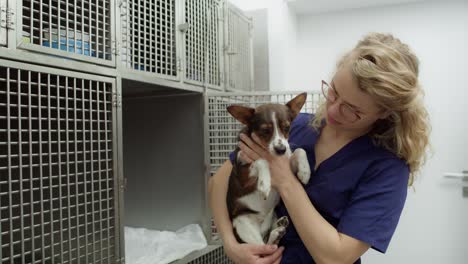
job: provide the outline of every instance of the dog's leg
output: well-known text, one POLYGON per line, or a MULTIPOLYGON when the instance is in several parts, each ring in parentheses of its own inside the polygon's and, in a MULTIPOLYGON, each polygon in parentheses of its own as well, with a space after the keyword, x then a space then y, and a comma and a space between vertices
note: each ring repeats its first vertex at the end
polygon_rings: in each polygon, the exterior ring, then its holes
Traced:
POLYGON ((265 241, 267 240, 274 224, 276 224, 277 218, 273 208, 266 216, 261 224, 261 231, 262 237, 266 238, 265 239, 265 241))
POLYGON ((260 232, 260 224, 257 217, 251 213, 247 215, 242 215, 234 218, 233 222, 233 226, 238 235, 243 241, 247 243, 261 245, 265 244, 262 236, 260 232))
POLYGON ((257 189, 262 195, 265 200, 267 199, 270 193, 271 187, 271 178, 269 169, 269 165, 267 161, 262 159, 258 159, 260 160, 257 160, 253 163, 252 164, 250 168, 250 176, 253 177, 258 177, 257 185, 257 189))
POLYGON ((299 179, 303 184, 307 184, 309 182, 311 173, 310 165, 309 165, 306 152, 303 149, 299 148, 294 151, 294 152, 291 158, 291 166, 293 171, 297 176, 299 179))
POLYGON ((275 221, 272 227, 272 229, 269 236, 267 244, 278 244, 281 239, 285 234, 286 232, 286 228, 288 227, 289 223, 287 216, 283 216, 275 221))

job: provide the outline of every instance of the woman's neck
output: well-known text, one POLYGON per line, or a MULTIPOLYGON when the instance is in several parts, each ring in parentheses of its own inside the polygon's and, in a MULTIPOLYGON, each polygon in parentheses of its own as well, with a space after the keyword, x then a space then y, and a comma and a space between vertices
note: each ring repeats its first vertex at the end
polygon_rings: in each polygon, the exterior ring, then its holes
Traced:
POLYGON ((362 130, 340 130, 333 127, 327 124, 325 124, 325 125, 322 130, 322 131, 326 136, 328 139, 344 142, 348 142, 353 140, 366 134, 370 131, 370 129, 362 130))

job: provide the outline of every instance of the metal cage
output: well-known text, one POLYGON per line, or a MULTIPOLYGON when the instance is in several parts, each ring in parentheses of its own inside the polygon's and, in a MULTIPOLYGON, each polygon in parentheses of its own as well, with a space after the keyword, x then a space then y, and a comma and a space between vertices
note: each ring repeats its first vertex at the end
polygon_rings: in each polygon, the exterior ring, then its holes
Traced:
POLYGON ((253 47, 252 36, 253 25, 251 19, 247 17, 237 8, 233 4, 228 4, 227 13, 227 21, 226 46, 225 54, 226 58, 226 79, 227 77, 226 88, 233 90, 249 91, 253 90, 253 55, 252 51, 253 47))
POLYGON ((121 2, 120 12, 122 40, 121 57, 121 62, 126 68, 141 71, 155 73, 164 77, 177 77, 176 36, 176 0, 125 0, 121 2))
MULTIPOLYGON (((208 146, 210 169, 212 176, 228 158, 230 152, 234 151, 238 143, 238 135, 243 125, 232 117, 227 111, 227 107, 234 104, 243 105, 251 107, 256 107, 262 104, 271 103, 277 103, 284 104, 296 96, 300 92, 255 92, 245 93, 238 92, 234 93, 207 93, 206 97, 207 113, 206 129, 208 136, 208 146)), ((316 112, 321 100, 321 93, 317 92, 308 92, 307 101, 300 112, 312 113, 316 112)))
POLYGON ((0 60, 0 125, 0 263, 114 263, 119 255, 117 226, 118 226, 115 172, 115 111, 113 105, 114 79, 76 73, 8 61, 0 60))
POLYGON ((17 28, 17 44, 19 48, 80 60, 84 60, 98 64, 115 65, 114 58, 115 49, 114 28, 114 1, 108 0, 22 0, 18 6, 18 21, 21 26, 17 28))
POLYGON ((185 0, 185 22, 188 28, 185 34, 185 79, 187 82, 205 86, 217 89, 221 89, 222 83, 222 61, 221 57, 222 37, 222 21, 221 21, 223 1, 219 0, 185 0))

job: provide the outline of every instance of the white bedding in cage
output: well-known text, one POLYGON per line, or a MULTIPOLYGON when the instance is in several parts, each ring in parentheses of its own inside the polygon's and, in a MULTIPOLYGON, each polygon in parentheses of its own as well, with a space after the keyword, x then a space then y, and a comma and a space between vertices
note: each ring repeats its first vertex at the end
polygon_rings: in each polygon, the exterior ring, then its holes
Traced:
POLYGON ((125 248, 126 264, 165 264, 182 258, 194 251, 203 249, 207 246, 207 242, 202 230, 199 225, 191 224, 180 229, 175 232, 150 230, 149 229, 141 228, 125 227, 125 248))

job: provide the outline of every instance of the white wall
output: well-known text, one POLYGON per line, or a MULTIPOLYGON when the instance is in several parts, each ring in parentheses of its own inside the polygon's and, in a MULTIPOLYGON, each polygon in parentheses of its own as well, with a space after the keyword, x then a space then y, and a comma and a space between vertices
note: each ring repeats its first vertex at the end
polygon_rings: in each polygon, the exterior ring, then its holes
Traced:
POLYGON ((431 139, 435 151, 416 184, 416 191, 410 191, 406 205, 398 228, 386 256, 371 250, 363 259, 363 263, 446 263, 457 264, 468 263, 468 198, 462 198, 461 191, 462 182, 454 180, 443 180, 441 176, 445 171, 460 171, 468 168, 468 45, 468 2, 447 1, 438 3, 432 2, 349 10, 310 16, 299 16, 297 20, 298 27, 296 51, 293 46, 288 52, 297 55, 294 61, 293 70, 285 71, 282 78, 291 84, 284 89, 303 90, 320 89, 320 79, 328 80, 332 76, 336 61, 344 52, 352 48, 363 35, 371 31, 390 32, 411 46, 421 60, 420 79, 426 92, 426 100, 432 120, 433 132, 431 139))
POLYGON ((297 37, 297 18, 294 12, 288 8, 287 3, 283 0, 271 0, 268 8, 269 26, 269 30, 270 78, 270 91, 278 91, 292 88, 288 86, 289 82, 289 70, 292 63, 293 56, 292 53, 295 50, 297 37))

